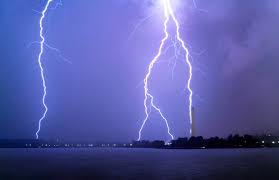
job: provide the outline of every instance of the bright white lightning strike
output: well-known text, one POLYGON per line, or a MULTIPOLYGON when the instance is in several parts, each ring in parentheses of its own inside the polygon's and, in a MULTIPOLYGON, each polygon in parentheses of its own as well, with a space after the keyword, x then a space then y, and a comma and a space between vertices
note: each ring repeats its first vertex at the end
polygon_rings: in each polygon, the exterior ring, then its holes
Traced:
POLYGON ((44 108, 44 112, 42 116, 39 121, 38 129, 36 133, 36 139, 40 138, 39 137, 39 133, 41 128, 41 123, 44 119, 45 118, 48 111, 48 108, 45 101, 47 93, 47 88, 44 73, 44 69, 42 63, 42 56, 44 52, 45 36, 44 38, 43 32, 44 30, 43 25, 43 21, 45 17, 45 15, 48 9, 50 4, 53 0, 48 0, 46 4, 46 5, 41 13, 41 17, 39 22, 40 28, 40 39, 41 37, 40 46, 40 52, 38 56, 38 62, 40 69, 42 82, 43 88, 43 94, 42 101, 44 108))
MULTIPOLYGON (((189 102, 188 109, 189 113, 190 125, 192 124, 191 112, 192 104, 192 100, 193 92, 191 88, 192 72, 192 67, 191 63, 189 59, 189 51, 186 46, 180 35, 180 26, 178 21, 174 13, 171 5, 170 0, 163 0, 164 12, 165 17, 164 26, 164 31, 165 35, 161 42, 157 55, 154 58, 149 65, 147 74, 146 75, 144 81, 144 87, 145 97, 144 101, 145 113, 145 118, 143 122, 139 131, 138 141, 141 140, 142 135, 142 131, 149 117, 149 115, 147 101, 150 100, 150 104, 160 115, 165 122, 167 127, 168 133, 172 140, 174 137, 170 132, 170 128, 167 120, 158 107, 153 102, 154 98, 150 93, 148 87, 149 79, 153 68, 159 59, 162 53, 162 50, 165 44, 169 37, 168 28, 168 23, 171 18, 174 22, 176 27, 176 36, 177 40, 181 43, 181 45, 185 52, 185 60, 187 64, 189 67, 189 77, 187 83, 187 88, 189 92, 189 102)), ((190 135, 191 133, 191 128, 190 130, 190 135)))
MULTIPOLYGON (((192 118, 191 114, 192 108, 192 102, 193 92, 191 88, 192 72, 192 67, 191 63, 189 59, 189 51, 180 35, 180 26, 178 21, 174 14, 173 9, 171 7, 170 0, 166 0, 167 5, 170 15, 174 21, 176 26, 176 36, 178 40, 181 44, 183 49, 184 49, 185 53, 185 60, 187 64, 189 67, 189 77, 187 83, 187 88, 189 92, 189 101, 188 108, 189 114, 190 126, 192 123, 192 118)), ((190 129, 190 135, 191 133, 191 127, 190 129)))

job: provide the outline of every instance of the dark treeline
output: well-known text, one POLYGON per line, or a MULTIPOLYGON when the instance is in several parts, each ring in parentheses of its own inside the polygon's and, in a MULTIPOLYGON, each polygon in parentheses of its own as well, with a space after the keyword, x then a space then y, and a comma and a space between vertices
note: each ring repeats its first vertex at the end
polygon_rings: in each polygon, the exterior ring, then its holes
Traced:
POLYGON ((179 138, 175 140, 172 140, 171 143, 166 143, 163 141, 134 141, 133 144, 134 147, 159 148, 185 148, 183 149, 190 148, 188 149, 195 148, 246 148, 269 147, 279 147, 279 137, 270 135, 258 136, 247 135, 241 136, 237 134, 235 135, 230 135, 226 138, 214 137, 208 138, 206 139, 201 136, 194 137, 188 138, 179 138))

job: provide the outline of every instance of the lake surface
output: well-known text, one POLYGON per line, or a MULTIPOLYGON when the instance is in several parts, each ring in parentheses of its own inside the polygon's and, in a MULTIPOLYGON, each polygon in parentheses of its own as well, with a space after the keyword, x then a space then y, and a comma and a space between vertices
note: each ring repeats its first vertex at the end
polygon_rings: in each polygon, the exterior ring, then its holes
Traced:
POLYGON ((223 179, 228 180, 233 179, 238 180, 245 179, 249 180, 262 179, 279 179, 279 149, 274 148, 272 149, 233 149, 189 150, 173 150, 151 149, 94 148, 92 149, 0 149, 0 180, 8 180, 12 179, 27 180, 72 180, 77 179, 81 180, 110 179, 114 180, 121 179, 190 179, 223 179))

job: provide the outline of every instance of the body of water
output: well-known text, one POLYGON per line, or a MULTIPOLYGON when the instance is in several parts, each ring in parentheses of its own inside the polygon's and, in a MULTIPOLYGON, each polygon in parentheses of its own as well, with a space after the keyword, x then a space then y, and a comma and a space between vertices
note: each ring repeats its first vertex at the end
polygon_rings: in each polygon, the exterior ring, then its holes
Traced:
POLYGON ((0 149, 0 180, 8 180, 12 179, 25 180, 72 180, 77 179, 81 180, 110 179, 114 180, 121 179, 163 179, 223 179, 228 180, 233 179, 238 180, 245 179, 249 180, 262 179, 279 179, 279 149, 274 148, 272 149, 267 148, 263 149, 232 149, 176 150, 152 149, 143 149, 107 148, 77 149, 0 149))

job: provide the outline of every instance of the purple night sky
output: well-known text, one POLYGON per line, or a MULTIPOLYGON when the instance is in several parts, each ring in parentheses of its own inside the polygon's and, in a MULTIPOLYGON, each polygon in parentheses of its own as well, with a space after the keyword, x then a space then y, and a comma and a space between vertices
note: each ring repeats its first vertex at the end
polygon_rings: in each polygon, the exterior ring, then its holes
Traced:
MULTIPOLYGON (((48 88, 47 102, 49 109, 47 117, 42 123, 41 138, 80 140, 125 141, 136 139, 144 116, 143 98, 144 99, 143 81, 149 63, 156 53, 163 35, 163 11, 156 6, 156 0, 108 0, 104 1, 80 0, 64 0, 63 5, 54 10, 48 11, 45 21, 45 35, 47 44, 60 49, 63 55, 73 63, 70 64, 62 60, 54 50, 46 49, 42 59, 48 88), (132 36, 130 36, 139 22, 151 14, 153 15, 141 24, 132 36)), ((196 0, 197 9, 191 0, 182 0, 175 12, 181 25, 181 35, 188 46, 192 56, 193 73, 192 88, 194 92, 193 101, 196 111, 196 127, 198 136, 226 136, 231 133, 253 133, 279 132, 279 70, 279 53, 277 49, 279 40, 279 1, 269 0, 262 1, 256 0, 196 0)), ((39 44, 31 43, 39 40, 39 15, 47 0, 1 0, 0 5, 0 123, 0 138, 34 138, 39 119, 43 111, 43 107, 41 103, 42 89, 37 58, 39 51, 39 44)), ((173 54, 171 49, 160 60, 154 69, 150 83, 150 90, 154 96, 155 100, 169 121, 171 130, 176 137, 188 136, 189 128, 188 109, 188 92, 184 90, 188 75, 188 68, 181 57, 172 76, 172 66, 168 63, 173 54)), ((143 139, 167 139, 168 135, 163 121, 154 110, 143 131, 143 139)), ((170 31, 173 32, 173 24, 169 23, 170 31)))

